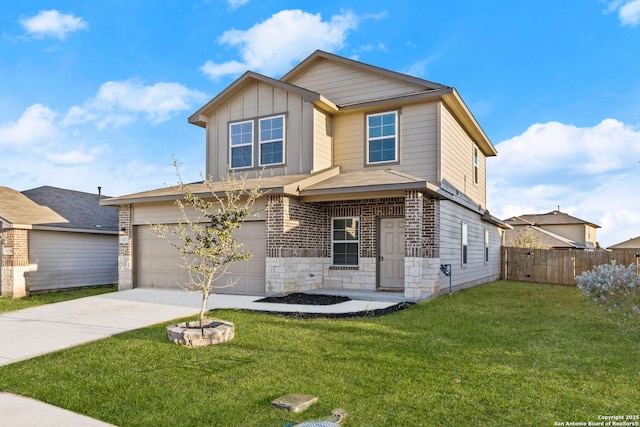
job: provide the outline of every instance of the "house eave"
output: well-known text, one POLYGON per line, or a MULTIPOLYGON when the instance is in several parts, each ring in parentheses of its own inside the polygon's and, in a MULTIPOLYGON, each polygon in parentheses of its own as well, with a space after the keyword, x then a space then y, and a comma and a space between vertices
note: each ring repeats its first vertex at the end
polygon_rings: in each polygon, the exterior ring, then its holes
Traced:
POLYGON ((68 227, 49 225, 34 225, 30 228, 33 230, 45 231, 66 232, 93 234, 113 235, 117 235, 120 233, 116 230, 112 230, 96 228, 97 229, 77 228, 68 227))
POLYGON ((498 153, 496 149, 458 93, 455 88, 451 88, 452 90, 442 95, 443 102, 454 114, 474 140, 485 156, 489 157, 496 156, 498 153))
POLYGON ((340 111, 351 112, 368 109, 398 105, 404 105, 412 103, 416 103, 433 99, 439 99, 444 95, 451 92, 452 88, 444 88, 424 91, 390 97, 345 104, 339 106, 340 111))

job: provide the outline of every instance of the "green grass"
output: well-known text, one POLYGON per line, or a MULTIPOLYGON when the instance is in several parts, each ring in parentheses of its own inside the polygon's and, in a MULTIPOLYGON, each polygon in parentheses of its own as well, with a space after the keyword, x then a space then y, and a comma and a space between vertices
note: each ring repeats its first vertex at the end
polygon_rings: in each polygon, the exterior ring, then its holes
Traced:
POLYGON ((22 394, 121 426, 282 426, 286 423, 328 416, 333 408, 345 408, 349 414, 343 426, 553 426, 554 422, 597 421, 598 415, 637 414, 640 408, 640 322, 608 314, 588 301, 577 288, 507 282, 497 282, 436 299, 387 316, 352 320, 303 320, 235 310, 217 311, 216 316, 236 323, 236 339, 211 348, 187 349, 166 341, 165 324, 126 333, 86 345, 0 368, 0 389, 22 394), (319 401, 301 415, 270 408, 273 399, 292 392, 318 395, 319 401))
POLYGON ((56 292, 34 295, 25 298, 17 299, 12 299, 4 297, 0 297, 0 313, 34 307, 42 305, 65 301, 95 295, 116 291, 117 287, 111 287, 89 288, 70 291, 56 292))

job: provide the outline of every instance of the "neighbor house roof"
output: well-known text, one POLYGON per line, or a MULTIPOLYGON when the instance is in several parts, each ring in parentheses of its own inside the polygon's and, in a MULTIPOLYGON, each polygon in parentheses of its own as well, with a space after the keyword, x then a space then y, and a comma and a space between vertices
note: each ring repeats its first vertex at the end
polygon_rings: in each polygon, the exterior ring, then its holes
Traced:
POLYGON ((639 248, 640 250, 640 236, 633 238, 608 247, 608 249, 634 249, 639 248))
POLYGON ((39 223, 40 226, 47 226, 59 228, 104 231, 118 231, 118 213, 117 209, 100 205, 99 200, 105 197, 95 193, 89 193, 48 186, 41 186, 21 193, 38 204, 49 208, 66 220, 62 223, 54 221, 44 221, 39 223))
POLYGON ((542 214, 528 214, 516 216, 506 220, 507 223, 514 225, 522 225, 526 224, 535 225, 561 225, 582 224, 589 225, 596 228, 601 228, 598 225, 572 216, 558 210, 556 210, 542 214))
POLYGON ((0 186, 0 220, 13 228, 31 228, 34 224, 51 223, 61 224, 67 222, 66 219, 48 207, 40 205, 25 195, 11 188, 0 186))

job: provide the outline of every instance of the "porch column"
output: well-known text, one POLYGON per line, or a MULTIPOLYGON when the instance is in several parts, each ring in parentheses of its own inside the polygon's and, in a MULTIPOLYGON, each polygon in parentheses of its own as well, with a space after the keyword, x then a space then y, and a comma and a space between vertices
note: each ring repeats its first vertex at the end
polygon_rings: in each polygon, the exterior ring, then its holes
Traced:
POLYGON ((133 218, 133 205, 118 205, 119 219, 119 234, 118 257, 118 290, 125 290, 133 288, 133 272, 132 268, 133 264, 132 260, 133 252, 132 226, 133 218))
POLYGON ((406 298, 415 299, 421 299, 423 294, 422 290, 423 272, 423 250, 423 195, 420 191, 405 191, 405 267, 404 294, 406 298))
POLYGON ((1 260, 2 258, 1 276, 2 296, 12 298, 24 298, 28 293, 26 282, 25 273, 29 271, 28 244, 28 230, 18 229, 5 229, 2 234, 3 240, 1 260))

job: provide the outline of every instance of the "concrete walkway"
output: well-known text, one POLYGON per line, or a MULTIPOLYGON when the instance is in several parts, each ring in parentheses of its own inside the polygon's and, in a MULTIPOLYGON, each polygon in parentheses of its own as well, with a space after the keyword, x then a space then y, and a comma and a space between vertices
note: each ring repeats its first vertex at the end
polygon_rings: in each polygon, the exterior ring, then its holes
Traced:
MULTIPOLYGON (((0 314, 0 365, 5 365, 132 330, 197 314, 201 303, 201 294, 172 290, 134 289, 89 297, 0 314)), ((105 426, 109 425, 47 404, 13 394, 0 392, 0 426, 24 427, 31 426, 105 426)), ((262 297, 227 295, 215 295, 210 299, 207 309, 247 309, 261 311, 329 313, 347 313, 386 308, 399 302, 396 297, 385 301, 353 300, 334 305, 320 306, 262 303, 254 302, 262 297)))

